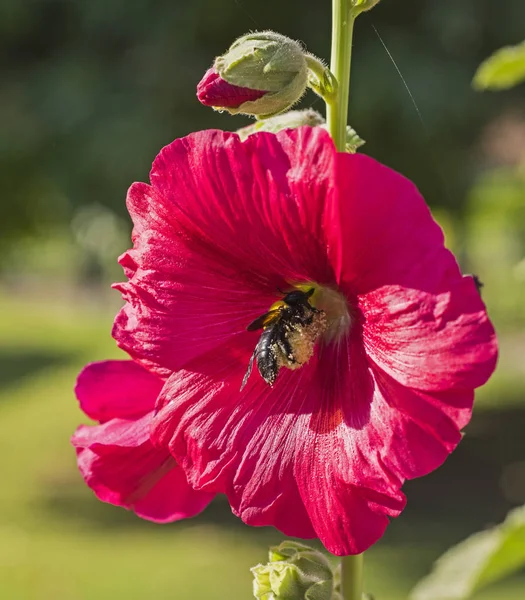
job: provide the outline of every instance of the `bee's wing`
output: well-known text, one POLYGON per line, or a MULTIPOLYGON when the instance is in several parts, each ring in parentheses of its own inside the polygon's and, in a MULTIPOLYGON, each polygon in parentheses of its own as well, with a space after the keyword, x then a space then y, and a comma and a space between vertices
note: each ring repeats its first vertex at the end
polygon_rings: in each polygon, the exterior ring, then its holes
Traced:
POLYGON ((249 363, 247 370, 242 382, 240 389, 240 391, 242 391, 246 384, 251 374, 254 361, 256 354, 256 352, 254 352, 251 357, 249 363))
POLYGON ((252 322, 247 326, 247 331, 255 331, 262 328, 266 327, 270 325, 276 321, 280 314, 280 308, 277 308, 270 311, 259 317, 252 322))

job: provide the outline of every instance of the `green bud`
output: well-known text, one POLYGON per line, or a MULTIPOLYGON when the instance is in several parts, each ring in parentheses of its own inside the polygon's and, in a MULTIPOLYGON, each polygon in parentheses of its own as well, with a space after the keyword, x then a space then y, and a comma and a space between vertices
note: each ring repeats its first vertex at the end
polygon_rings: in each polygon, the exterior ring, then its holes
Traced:
POLYGON ((305 52, 299 43, 275 32, 265 31, 245 35, 235 41, 226 53, 215 60, 214 66, 221 78, 232 85, 267 92, 260 98, 245 102, 239 106, 225 108, 233 114, 240 113, 253 115, 260 118, 266 118, 286 111, 302 97, 308 85, 308 70, 305 52))
POLYGON ((352 7, 353 14, 356 16, 363 12, 367 11, 371 9, 378 4, 380 0, 351 0, 350 3, 352 7))
POLYGON ((334 573, 328 560, 323 554, 303 544, 287 541, 276 547, 271 548, 269 554, 269 562, 265 565, 260 564, 251 569, 254 576, 253 591, 256 598, 260 600, 338 600, 338 593, 335 589, 334 573))
POLYGON ((311 109, 290 111, 280 115, 266 119, 259 120, 252 124, 236 130, 243 142, 249 135, 263 131, 272 133, 276 133, 285 129, 293 129, 304 125, 311 126, 317 126, 324 125, 325 121, 319 113, 311 109))

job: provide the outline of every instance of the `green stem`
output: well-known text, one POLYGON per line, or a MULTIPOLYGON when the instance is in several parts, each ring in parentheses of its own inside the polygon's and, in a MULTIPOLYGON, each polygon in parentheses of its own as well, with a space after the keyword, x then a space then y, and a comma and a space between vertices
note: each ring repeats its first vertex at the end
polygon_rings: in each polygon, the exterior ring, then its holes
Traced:
MULTIPOLYGON (((337 81, 337 91, 332 100, 327 102, 327 121, 328 129, 338 150, 344 153, 346 145, 346 131, 348 115, 352 45, 354 23, 357 13, 352 5, 352 0, 332 0, 333 15, 332 20, 332 41, 330 69, 337 81)), ((344 600, 362 600, 363 591, 363 554, 342 557, 341 570, 341 592, 344 600)))
POLYGON ((338 150, 345 151, 346 131, 348 109, 352 44, 354 22, 356 17, 351 0, 332 0, 333 11, 332 30, 331 71, 338 81, 337 93, 333 99, 327 103, 327 119, 328 129, 338 150))
POLYGON ((346 556, 342 558, 341 569, 341 592, 344 600, 362 600, 363 588, 363 564, 364 554, 346 556))

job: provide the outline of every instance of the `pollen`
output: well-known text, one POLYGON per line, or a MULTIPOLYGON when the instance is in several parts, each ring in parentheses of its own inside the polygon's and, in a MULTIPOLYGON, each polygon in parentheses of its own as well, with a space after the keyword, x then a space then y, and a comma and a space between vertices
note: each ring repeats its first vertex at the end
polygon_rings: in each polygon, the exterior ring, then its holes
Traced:
POLYGON ((347 300, 343 294, 337 290, 330 287, 322 286, 318 285, 312 299, 312 304, 319 310, 325 313, 326 317, 326 326, 322 336, 323 341, 327 343, 340 341, 349 333, 352 323, 352 317, 347 300))
POLYGON ((292 370, 299 368, 308 362, 313 356, 316 343, 327 328, 327 319, 324 311, 320 310, 313 313, 311 322, 307 324, 295 324, 290 326, 286 332, 285 337, 291 351, 287 354, 285 348, 276 342, 274 350, 277 358, 278 367, 285 367, 292 370))

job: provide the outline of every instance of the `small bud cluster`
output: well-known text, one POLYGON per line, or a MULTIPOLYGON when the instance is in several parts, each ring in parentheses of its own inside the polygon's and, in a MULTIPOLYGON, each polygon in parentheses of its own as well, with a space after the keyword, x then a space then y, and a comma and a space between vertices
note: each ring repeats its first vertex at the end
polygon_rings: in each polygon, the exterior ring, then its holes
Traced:
POLYGON ((253 589, 254 596, 259 600, 341 600, 341 596, 337 588, 337 578, 327 558, 321 553, 303 544, 290 541, 285 541, 278 546, 270 549, 268 563, 255 566, 251 570, 254 576, 253 589))

